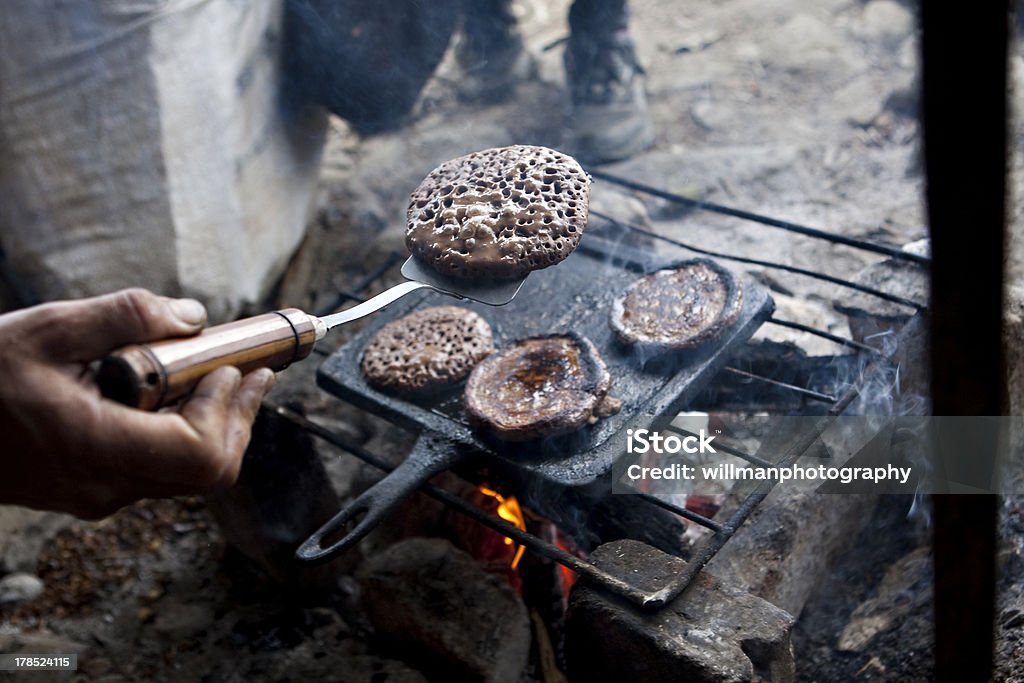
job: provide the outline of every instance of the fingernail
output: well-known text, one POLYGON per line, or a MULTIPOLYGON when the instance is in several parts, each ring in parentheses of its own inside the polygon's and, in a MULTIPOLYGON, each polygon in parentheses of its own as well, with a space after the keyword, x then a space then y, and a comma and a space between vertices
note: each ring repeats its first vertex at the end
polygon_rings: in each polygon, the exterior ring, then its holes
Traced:
POLYGON ((173 299, 168 303, 172 312, 179 320, 188 325, 193 326, 202 325, 206 320, 207 315, 206 310, 202 303, 194 299, 173 299))

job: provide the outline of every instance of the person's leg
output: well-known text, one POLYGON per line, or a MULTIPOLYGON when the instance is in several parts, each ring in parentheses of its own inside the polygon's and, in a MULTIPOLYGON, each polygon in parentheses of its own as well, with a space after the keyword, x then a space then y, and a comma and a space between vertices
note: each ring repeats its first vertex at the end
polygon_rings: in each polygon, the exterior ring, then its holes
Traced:
POLYGON ((463 22, 461 35, 456 48, 456 59, 462 73, 458 89, 463 98, 484 101, 497 101, 510 95, 516 82, 529 78, 533 73, 533 62, 524 50, 516 19, 511 9, 512 0, 462 0, 461 5, 463 22))
POLYGON ((629 16, 626 0, 575 0, 569 12, 570 36, 565 54, 567 78, 573 109, 570 125, 574 133, 574 152, 586 161, 597 162, 627 158, 649 146, 653 140, 653 129, 648 118, 644 84, 644 72, 636 57, 633 39, 628 30, 629 16))

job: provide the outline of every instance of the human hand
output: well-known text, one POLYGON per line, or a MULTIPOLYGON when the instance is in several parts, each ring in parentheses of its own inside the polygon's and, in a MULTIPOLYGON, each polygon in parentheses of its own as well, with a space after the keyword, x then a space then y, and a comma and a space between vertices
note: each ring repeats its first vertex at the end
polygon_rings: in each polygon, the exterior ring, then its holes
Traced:
POLYGON ((180 406, 155 413, 141 411, 101 398, 90 365, 120 346, 199 333, 206 320, 206 311, 197 300, 163 298, 143 289, 129 289, 96 298, 49 303, 0 315, 0 434, 3 438, 0 460, 0 502, 42 509, 58 510, 93 519, 103 517, 136 499, 218 491, 235 482, 260 402, 273 384, 274 373, 264 367, 243 377, 235 367, 224 367, 208 374, 180 406))

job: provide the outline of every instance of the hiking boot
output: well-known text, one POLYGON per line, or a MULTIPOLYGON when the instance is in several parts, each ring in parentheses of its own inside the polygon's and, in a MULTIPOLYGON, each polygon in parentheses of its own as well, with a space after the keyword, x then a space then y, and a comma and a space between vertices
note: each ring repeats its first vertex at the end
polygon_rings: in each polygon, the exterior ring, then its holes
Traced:
POLYGON ((565 54, 565 64, 572 105, 570 127, 573 133, 573 151, 583 162, 598 163, 619 160, 633 156, 653 144, 654 132, 648 115, 645 91, 645 74, 636 57, 633 40, 625 28, 606 34, 575 32, 571 35, 565 54))
POLYGON ((460 96, 463 100, 487 103, 496 103, 507 99, 513 94, 517 83, 536 77, 536 62, 524 48, 516 20, 510 9, 510 3, 505 0, 471 0, 463 3, 464 12, 462 33, 455 47, 455 58, 461 72, 456 86, 460 96))

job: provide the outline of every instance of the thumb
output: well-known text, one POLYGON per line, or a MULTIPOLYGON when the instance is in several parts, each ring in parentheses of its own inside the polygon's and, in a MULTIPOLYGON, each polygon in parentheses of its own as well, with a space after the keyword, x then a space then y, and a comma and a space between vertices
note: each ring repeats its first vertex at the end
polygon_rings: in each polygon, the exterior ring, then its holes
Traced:
POLYGON ((44 332, 39 342, 42 347, 55 356, 74 361, 92 361, 125 344, 146 342, 199 333, 206 321, 206 310, 200 302, 192 299, 174 299, 158 296, 145 289, 133 288, 93 298, 47 304, 38 307, 44 332))

